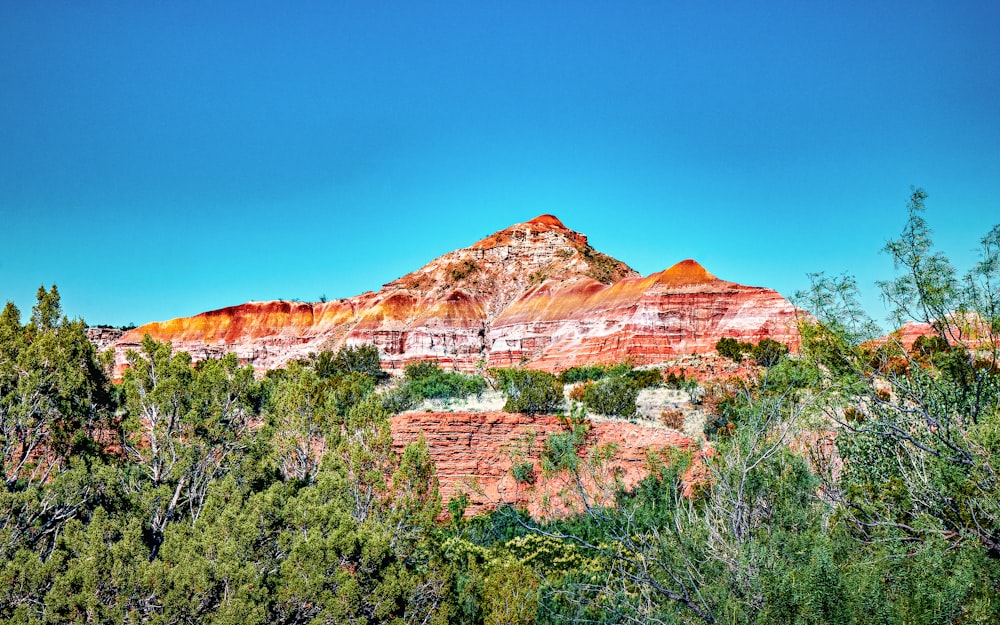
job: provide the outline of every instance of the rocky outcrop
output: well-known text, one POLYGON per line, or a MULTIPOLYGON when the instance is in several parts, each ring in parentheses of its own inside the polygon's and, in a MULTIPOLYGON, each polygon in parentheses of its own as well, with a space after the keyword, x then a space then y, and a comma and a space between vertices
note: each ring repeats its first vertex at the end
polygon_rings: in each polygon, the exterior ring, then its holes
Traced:
POLYGON ((116 343, 124 334, 125 330, 107 326, 97 326, 93 327, 87 327, 86 332, 87 338, 93 343, 98 352, 102 352, 114 347, 116 343))
MULTIPOLYGON (((471 502, 465 514, 470 515, 493 509, 500 503, 510 503, 526 507, 534 516, 560 514, 579 508, 578 490, 568 483, 565 475, 546 476, 542 474, 540 458, 547 437, 567 429, 558 417, 544 415, 530 416, 500 412, 476 413, 405 413, 392 418, 391 423, 394 446, 400 451, 423 436, 437 471, 442 499, 446 503, 460 492, 467 493, 471 502), (515 464, 532 463, 534 475, 534 484, 515 481, 511 470, 515 464)), ((583 471, 590 496, 596 499, 612 495, 616 478, 629 489, 648 474, 648 454, 660 455, 669 448, 691 448, 694 444, 691 439, 674 430, 619 421, 593 422, 585 440, 585 447, 614 445, 615 455, 597 472, 583 471)))
POLYGON ((579 364, 618 361, 629 357, 639 364, 660 362, 682 354, 708 353, 723 335, 749 341, 767 337, 795 344, 794 308, 773 290, 718 280, 693 260, 683 261, 662 272, 643 277, 622 262, 592 249, 585 236, 569 229, 549 214, 495 233, 469 247, 448 253, 418 270, 382 286, 381 290, 338 301, 311 303, 281 301, 251 302, 190 317, 151 323, 126 333, 113 342, 118 367, 124 366, 126 349, 137 347, 146 333, 202 359, 230 352, 259 369, 270 369, 312 352, 371 342, 379 347, 385 367, 397 369, 412 361, 435 359, 445 366, 469 371, 483 364, 498 366, 525 363, 532 367, 555 370, 579 364))

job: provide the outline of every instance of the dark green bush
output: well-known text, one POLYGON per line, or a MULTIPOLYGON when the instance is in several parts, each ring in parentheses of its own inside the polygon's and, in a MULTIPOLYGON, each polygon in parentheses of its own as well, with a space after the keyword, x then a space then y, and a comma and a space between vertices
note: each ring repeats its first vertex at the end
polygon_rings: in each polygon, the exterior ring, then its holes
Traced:
POLYGON ((456 372, 447 372, 442 370, 436 361, 428 361, 408 364, 405 369, 406 384, 415 395, 422 399, 445 399, 461 397, 482 393, 486 388, 486 381, 480 376, 467 375, 456 372))
POLYGON ((416 393, 409 385, 404 384, 396 388, 390 389, 383 393, 381 397, 383 406, 388 413, 397 414, 414 408, 419 405, 423 398, 416 393))
POLYGON ((635 415, 637 408, 636 401, 639 391, 639 387, 635 380, 626 376, 617 376, 603 379, 587 386, 584 391, 584 402, 590 410, 607 415, 630 417, 635 415))
POLYGON ((742 361, 743 356, 752 349, 752 344, 741 342, 734 338, 730 337, 723 337, 718 340, 715 347, 717 352, 720 356, 726 357, 736 362, 742 361))
POLYGON ((778 363, 789 351, 789 346, 769 338, 764 338, 751 348, 750 354, 753 359, 759 366, 770 367, 778 363))
POLYGON ((565 384, 570 384, 597 380, 612 376, 624 375, 632 371, 631 365, 624 363, 612 364, 583 365, 569 368, 561 372, 558 377, 559 381, 565 384))
POLYGON ((552 374, 546 372, 509 368, 505 369, 495 368, 489 370, 489 374, 496 382, 497 388, 507 395, 504 411, 531 414, 555 413, 564 409, 565 403, 563 392, 563 384, 552 374))
POLYGON ((650 388, 660 386, 664 381, 663 372, 658 369, 647 369, 643 370, 632 370, 624 376, 634 381, 639 389, 650 388))
POLYGON ((350 373, 359 373, 367 375, 376 381, 386 380, 389 376, 381 368, 378 348, 371 344, 356 346, 343 346, 336 352, 326 350, 318 354, 315 358, 315 367, 318 374, 322 377, 332 377, 346 375, 350 373))

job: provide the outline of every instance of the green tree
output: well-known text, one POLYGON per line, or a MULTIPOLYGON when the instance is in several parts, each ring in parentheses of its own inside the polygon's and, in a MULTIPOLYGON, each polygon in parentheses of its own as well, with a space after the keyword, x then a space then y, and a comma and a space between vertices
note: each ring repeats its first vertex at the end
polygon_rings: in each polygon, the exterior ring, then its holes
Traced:
POLYGON ((506 394, 507 400, 504 407, 504 411, 531 414, 539 414, 559 412, 565 408, 565 399, 563 393, 563 384, 553 375, 548 372, 519 369, 496 369, 489 369, 489 375, 495 380, 497 387, 506 394))
POLYGON ((226 473, 246 446, 251 422, 257 416, 258 389, 250 367, 239 367, 234 354, 217 361, 205 361, 193 367, 190 355, 185 352, 173 354, 169 344, 160 343, 145 335, 141 352, 130 351, 122 385, 125 415, 122 425, 123 448, 135 464, 142 478, 130 484, 142 500, 151 538, 151 556, 155 557, 167 525, 183 513, 197 519, 201 512, 209 484, 226 473))
POLYGON ((1000 483, 996 478, 1000 455, 1000 378, 997 365, 997 255, 1000 227, 994 228, 983 240, 983 258, 961 281, 945 256, 934 250, 930 231, 923 217, 925 193, 917 189, 910 198, 909 218, 900 237, 885 246, 901 274, 880 284, 897 320, 909 318, 928 323, 940 340, 933 343, 940 351, 931 362, 897 345, 896 351, 907 365, 899 370, 885 371, 875 367, 858 341, 868 333, 856 331, 874 325, 860 311, 853 288, 817 281, 804 299, 818 320, 803 329, 804 353, 838 375, 826 414, 843 426, 836 443, 845 467, 841 481, 830 492, 838 495, 843 512, 863 540, 878 541, 889 535, 904 541, 926 541, 933 537, 976 541, 994 558, 1000 558, 1000 483), (851 323, 845 324, 838 308, 856 311, 851 323))

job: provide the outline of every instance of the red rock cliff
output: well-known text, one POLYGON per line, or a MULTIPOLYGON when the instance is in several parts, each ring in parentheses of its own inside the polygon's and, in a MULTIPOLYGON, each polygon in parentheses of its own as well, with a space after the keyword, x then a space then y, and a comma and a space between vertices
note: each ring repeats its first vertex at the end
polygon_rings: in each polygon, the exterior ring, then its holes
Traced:
POLYGON ((380 290, 343 300, 315 304, 283 301, 252 302, 184 318, 151 323, 128 332, 113 342, 118 366, 124 364, 126 349, 137 347, 145 333, 191 353, 196 360, 232 352, 259 369, 270 369, 312 352, 365 343, 377 344, 386 367, 399 368, 411 361, 435 359, 448 366, 471 371, 481 362, 499 366, 527 362, 533 367, 555 370, 579 364, 617 361, 629 356, 639 363, 654 363, 681 354, 709 352, 723 335, 749 341, 765 337, 796 344, 793 307, 773 290, 718 280, 693 260, 683 261, 662 272, 642 277, 622 262, 594 250, 583 235, 568 229, 554 216, 544 215, 493 234, 469 247, 446 254, 423 267, 383 286, 380 290))
MULTIPOLYGON (((492 509, 502 502, 524 505, 534 516, 562 512, 579 503, 572 495, 576 488, 565 482, 566 476, 544 477, 541 472, 540 457, 546 436, 566 430, 558 418, 546 415, 529 416, 500 412, 485 413, 405 413, 392 418, 391 422, 394 445, 399 451, 423 435, 438 475, 442 500, 445 504, 461 491, 470 497, 468 516, 492 509), (517 483, 510 473, 515 462, 531 462, 536 478, 533 485, 517 483)), ((617 451, 604 473, 616 475, 630 489, 648 474, 647 453, 657 454, 671 447, 689 448, 695 443, 674 430, 615 421, 593 423, 586 441, 587 446, 614 444, 617 451)), ((601 489, 589 479, 588 489, 594 497, 601 497, 601 489)), ((613 489, 613 480, 603 485, 613 489)))

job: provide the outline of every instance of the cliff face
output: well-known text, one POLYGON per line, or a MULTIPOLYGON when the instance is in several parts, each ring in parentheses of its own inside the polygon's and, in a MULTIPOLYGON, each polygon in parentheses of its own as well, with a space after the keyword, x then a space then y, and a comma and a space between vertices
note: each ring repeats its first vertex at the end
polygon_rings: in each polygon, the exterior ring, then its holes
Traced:
MULTIPOLYGON (((572 494, 575 490, 565 476, 544 477, 541 471, 540 458, 546 437, 566 430, 557 417, 540 415, 532 417, 502 412, 485 413, 406 413, 393 417, 391 422, 394 445, 400 451, 423 435, 438 476, 442 500, 445 504, 460 492, 467 493, 471 503, 465 514, 470 515, 493 509, 500 503, 514 503, 525 506, 535 516, 564 513, 581 504, 572 494), (518 483, 510 471, 515 464, 531 463, 534 469, 534 484, 518 483)), ((587 472, 587 489, 596 500, 613 494, 614 476, 620 477, 626 487, 634 487, 648 472, 647 453, 658 454, 671 447, 690 448, 694 443, 682 434, 667 429, 616 421, 593 423, 586 439, 586 445, 614 445, 618 453, 598 475, 606 475, 608 480, 595 483, 594 476, 587 472)))
POLYGON ((455 250, 373 292, 342 300, 315 304, 283 301, 252 302, 180 319, 151 323, 128 332, 113 342, 118 366, 124 365, 126 349, 137 347, 146 332, 200 359, 231 352, 260 369, 274 368, 310 352, 372 342, 379 347, 385 367, 400 368, 411 361, 436 359, 446 366, 470 371, 480 363, 501 366, 526 362, 532 367, 555 370, 579 364, 618 361, 629 356, 639 363, 659 362, 676 355, 709 352, 723 335, 751 341, 767 336, 794 345, 794 308, 775 291, 718 280, 691 259, 644 278, 623 263, 590 248, 586 236, 567 229, 556 217, 544 215, 493 234, 467 248, 455 250))

